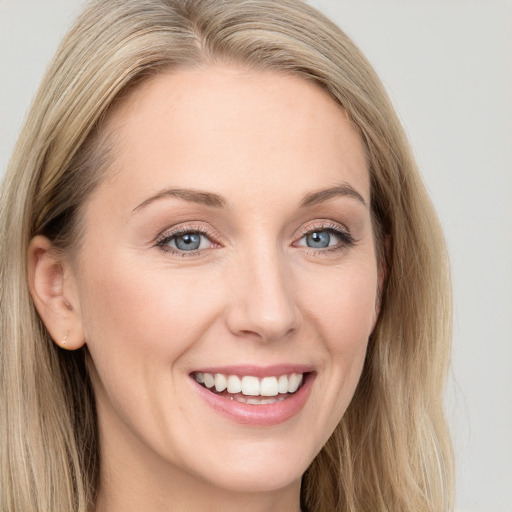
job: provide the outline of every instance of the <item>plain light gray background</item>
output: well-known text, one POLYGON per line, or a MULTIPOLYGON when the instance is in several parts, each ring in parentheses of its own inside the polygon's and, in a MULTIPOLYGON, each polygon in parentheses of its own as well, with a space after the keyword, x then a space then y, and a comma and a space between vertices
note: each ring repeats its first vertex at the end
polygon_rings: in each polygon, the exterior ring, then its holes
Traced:
MULTIPOLYGON (((362 48, 383 79, 408 133, 427 184, 444 226, 452 261, 455 302, 453 373, 447 392, 447 407, 456 447, 458 482, 457 506, 460 512, 512 512, 512 200, 512 2, 507 0, 311 0, 314 4, 332 17, 362 48)), ((3 174, 18 131, 43 72, 60 39, 84 0, 0 0, 0 170, 3 174)))

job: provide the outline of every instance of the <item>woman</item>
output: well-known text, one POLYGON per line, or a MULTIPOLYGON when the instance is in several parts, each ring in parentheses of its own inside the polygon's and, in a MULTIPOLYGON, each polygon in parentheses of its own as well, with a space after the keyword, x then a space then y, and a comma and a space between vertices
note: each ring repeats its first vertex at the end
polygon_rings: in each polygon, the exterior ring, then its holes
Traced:
POLYGON ((308 5, 294 0, 129 0, 122 2, 92 1, 63 42, 35 100, 11 162, 2 191, 2 335, 2 511, 222 510, 361 511, 438 511, 452 508, 452 455, 442 410, 442 390, 449 355, 450 307, 447 263, 441 232, 398 121, 377 77, 363 56, 341 30, 308 5))

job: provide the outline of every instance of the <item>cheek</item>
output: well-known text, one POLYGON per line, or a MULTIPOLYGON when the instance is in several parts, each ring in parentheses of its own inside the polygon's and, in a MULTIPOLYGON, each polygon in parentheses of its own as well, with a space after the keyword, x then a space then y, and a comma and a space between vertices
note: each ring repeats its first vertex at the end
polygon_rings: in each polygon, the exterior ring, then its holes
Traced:
POLYGON ((177 410, 184 405, 179 401, 183 391, 184 369, 189 354, 211 324, 217 301, 198 299, 204 289, 203 282, 158 266, 145 268, 136 257, 118 258, 114 265, 96 266, 83 281, 83 293, 86 298, 83 318, 86 340, 92 361, 91 372, 101 424, 107 429, 122 432, 127 425, 136 438, 150 440, 157 452, 166 450, 164 440, 169 438, 169 431, 177 435, 185 422, 170 423, 165 411, 177 410), (158 442, 164 443, 158 448, 158 442))
POLYGON ((348 265, 328 277, 318 277, 307 286, 310 291, 307 309, 308 314, 323 342, 325 349, 328 353, 326 378, 331 380, 333 392, 338 398, 338 407, 346 408, 357 385, 365 360, 368 341, 374 326, 377 316, 377 269, 370 259, 367 264, 348 265))
POLYGON ((160 364, 171 365, 196 340, 207 327, 214 301, 198 300, 204 290, 201 281, 161 268, 146 268, 135 258, 119 259, 111 264, 107 262, 89 272, 83 282, 82 295, 85 299, 82 313, 87 343, 96 365, 116 365, 139 367, 157 359, 160 364))
POLYGON ((330 273, 324 273, 320 275, 312 275, 304 284, 302 296, 306 298, 304 308, 310 315, 314 317, 324 336, 333 350, 339 350, 341 355, 359 346, 362 340, 366 341, 370 335, 377 317, 377 273, 376 266, 371 260, 366 264, 364 260, 356 265, 348 265, 335 269, 330 273))

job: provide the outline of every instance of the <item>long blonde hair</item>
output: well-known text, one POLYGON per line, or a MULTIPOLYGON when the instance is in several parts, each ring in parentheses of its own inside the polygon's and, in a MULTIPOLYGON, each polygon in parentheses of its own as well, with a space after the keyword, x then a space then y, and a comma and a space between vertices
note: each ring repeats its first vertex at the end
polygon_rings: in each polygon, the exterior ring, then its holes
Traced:
POLYGON ((4 181, 0 209, 1 250, 0 267, 0 375, 1 511, 12 512, 83 512, 93 510, 100 468, 94 399, 85 364, 86 349, 68 353, 55 346, 35 311, 28 288, 26 258, 29 241, 35 234, 45 234, 64 250, 71 249, 79 225, 81 205, 101 179, 109 159, 109 147, 101 128, 115 100, 149 76, 170 69, 220 61, 291 73, 320 85, 344 108, 360 131, 367 153, 371 180, 372 212, 381 263, 387 268, 379 320, 371 338, 364 370, 353 400, 334 433, 303 477, 301 505, 310 512, 439 512, 453 509, 453 474, 451 445, 442 409, 444 383, 450 351, 451 302, 447 257, 440 227, 416 167, 403 130, 381 84, 365 57, 341 30, 317 10, 299 0, 96 0, 88 5, 62 43, 42 83, 17 144, 4 181))

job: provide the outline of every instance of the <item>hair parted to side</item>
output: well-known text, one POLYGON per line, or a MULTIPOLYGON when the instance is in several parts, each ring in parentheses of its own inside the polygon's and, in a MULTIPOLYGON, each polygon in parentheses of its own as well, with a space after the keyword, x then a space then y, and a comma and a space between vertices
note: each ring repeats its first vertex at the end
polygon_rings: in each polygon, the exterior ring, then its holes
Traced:
POLYGON ((450 352, 451 302, 447 258, 442 234, 399 122, 377 76, 365 58, 342 31, 317 10, 299 0, 98 0, 90 2, 62 43, 42 83, 17 144, 3 184, 0 211, 0 323, 0 375, 1 511, 12 512, 92 512, 100 469, 94 399, 86 367, 86 348, 71 353, 55 346, 39 318, 31 300, 27 278, 27 248, 33 235, 45 234, 64 252, 73 250, 80 227, 80 208, 107 172, 112 152, 104 125, 115 100, 148 77, 172 69, 226 62, 258 69, 291 73, 320 85, 341 105, 358 127, 366 147, 371 183, 371 206, 380 259, 387 269, 379 320, 371 338, 362 377, 351 404, 334 433, 303 477, 301 504, 308 512, 442 512, 452 510, 453 494, 452 450, 442 408, 443 389, 450 352))

